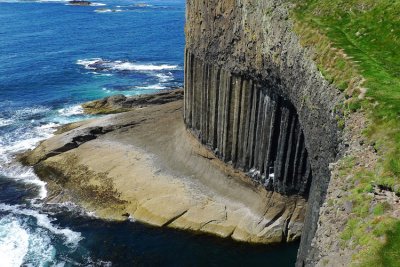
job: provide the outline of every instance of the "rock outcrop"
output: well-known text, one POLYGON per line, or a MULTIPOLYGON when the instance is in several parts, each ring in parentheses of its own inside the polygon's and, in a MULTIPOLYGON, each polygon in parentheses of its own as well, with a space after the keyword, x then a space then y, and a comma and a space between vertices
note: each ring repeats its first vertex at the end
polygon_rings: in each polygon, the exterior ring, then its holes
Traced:
POLYGON ((305 224, 298 256, 298 266, 311 263, 311 242, 316 231, 320 208, 324 200, 331 175, 328 167, 330 163, 335 162, 339 153, 340 134, 335 117, 336 106, 343 101, 343 95, 323 78, 313 60, 310 52, 300 44, 299 39, 293 31, 293 25, 289 18, 290 5, 287 1, 259 0, 222 0, 201 1, 187 0, 187 6, 185 84, 185 123, 202 142, 215 150, 215 154, 223 160, 246 171, 256 172, 255 180, 260 180, 268 189, 288 194, 308 195, 308 204, 305 220, 305 224), (274 167, 275 180, 270 187, 264 180, 270 167, 274 167), (306 159, 298 156, 303 147, 307 155, 306 159))
POLYGON ((249 181, 243 173, 222 162, 192 136, 185 128, 182 117, 182 100, 169 103, 136 108, 129 112, 111 115, 69 125, 59 134, 41 143, 36 149, 25 154, 21 159, 24 163, 33 165, 36 172, 48 185, 49 195, 46 202, 57 202, 72 201, 106 219, 126 220, 127 214, 132 219, 158 226, 165 226, 217 235, 223 237, 230 237, 236 240, 257 243, 274 243, 299 239, 303 224, 306 202, 302 196, 286 196, 270 191, 249 181))
POLYGON ((118 113, 128 111, 136 107, 144 107, 150 105, 157 105, 171 102, 183 99, 183 89, 176 89, 174 90, 168 90, 152 94, 148 94, 129 97, 127 97, 121 94, 108 97, 98 100, 96 100, 82 104, 85 113, 90 114, 107 114, 118 113))

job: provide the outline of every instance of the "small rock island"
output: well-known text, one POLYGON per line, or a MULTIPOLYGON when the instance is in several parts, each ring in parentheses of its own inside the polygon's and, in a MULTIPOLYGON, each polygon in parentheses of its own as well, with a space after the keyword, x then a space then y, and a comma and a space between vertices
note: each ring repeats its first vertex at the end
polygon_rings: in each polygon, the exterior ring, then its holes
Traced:
POLYGON ((74 0, 67 2, 71 5, 82 6, 90 6, 92 3, 90 1, 80 0, 74 0))

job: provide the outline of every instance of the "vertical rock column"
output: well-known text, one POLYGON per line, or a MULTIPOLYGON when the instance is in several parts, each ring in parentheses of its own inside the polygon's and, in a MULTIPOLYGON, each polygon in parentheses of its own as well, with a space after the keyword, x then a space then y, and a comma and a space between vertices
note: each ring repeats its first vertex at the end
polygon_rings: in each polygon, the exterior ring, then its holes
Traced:
POLYGON ((306 149, 304 143, 304 138, 296 112, 292 104, 274 92, 273 88, 268 88, 261 82, 257 82, 232 73, 197 58, 186 51, 185 58, 185 81, 184 116, 186 125, 199 139, 202 143, 210 147, 221 159, 246 172, 256 181, 262 184, 269 189, 284 194, 307 194, 311 178, 311 170, 306 149))

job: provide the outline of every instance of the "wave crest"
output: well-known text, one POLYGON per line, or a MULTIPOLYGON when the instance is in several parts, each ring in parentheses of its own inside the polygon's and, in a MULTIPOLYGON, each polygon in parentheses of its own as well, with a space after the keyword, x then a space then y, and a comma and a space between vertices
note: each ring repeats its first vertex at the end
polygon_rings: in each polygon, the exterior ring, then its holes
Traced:
POLYGON ((78 65, 82 65, 86 69, 90 70, 103 71, 145 71, 151 71, 173 70, 179 67, 176 65, 161 64, 157 65, 153 64, 140 64, 132 62, 116 60, 117 61, 104 60, 100 58, 93 58, 91 59, 87 59, 79 60, 76 62, 78 65))
POLYGON ((61 228, 57 226, 53 225, 54 219, 49 218, 46 214, 39 213, 38 211, 34 210, 21 208, 20 206, 16 206, 0 203, 0 211, 10 212, 15 215, 18 215, 34 217, 36 220, 36 224, 40 227, 56 235, 64 237, 65 244, 69 246, 76 247, 82 239, 81 233, 72 231, 68 228, 61 228))

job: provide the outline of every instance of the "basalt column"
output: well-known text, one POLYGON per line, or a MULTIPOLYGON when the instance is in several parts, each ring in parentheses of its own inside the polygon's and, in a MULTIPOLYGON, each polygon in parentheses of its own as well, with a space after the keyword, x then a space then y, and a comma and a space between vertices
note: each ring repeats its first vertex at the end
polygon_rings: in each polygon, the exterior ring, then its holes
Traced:
POLYGON ((271 88, 261 82, 257 82, 248 78, 233 74, 219 67, 209 64, 187 52, 186 57, 186 76, 184 117, 187 125, 203 143, 212 149, 218 157, 244 171, 254 180, 262 184, 268 189, 286 195, 295 194, 306 196, 310 186, 312 176, 303 134, 296 111, 290 101, 279 95, 271 88))
POLYGON ((185 119, 187 127, 191 130, 222 159, 245 171, 255 180, 267 188, 285 194, 297 194, 308 198, 308 203, 297 263, 298 267, 314 262, 313 255, 319 255, 311 245, 318 224, 320 207, 324 201, 330 178, 329 164, 335 162, 342 151, 339 149, 340 135, 336 118, 338 105, 344 101, 344 95, 331 84, 325 80, 313 59, 313 51, 303 46, 294 29, 294 22, 290 16, 294 1, 276 0, 186 0, 186 26, 185 119))

